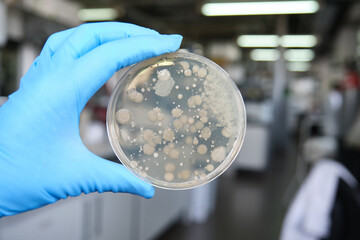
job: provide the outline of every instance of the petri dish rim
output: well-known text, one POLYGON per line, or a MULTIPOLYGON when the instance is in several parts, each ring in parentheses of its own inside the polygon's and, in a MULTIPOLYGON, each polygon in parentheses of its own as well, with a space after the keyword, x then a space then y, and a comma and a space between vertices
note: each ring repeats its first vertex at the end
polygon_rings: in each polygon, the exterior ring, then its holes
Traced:
POLYGON ((225 70, 211 60, 196 54, 184 52, 174 52, 172 53, 168 53, 148 59, 133 65, 123 74, 114 89, 110 97, 107 110, 106 121, 107 134, 112 148, 120 162, 133 174, 137 177, 159 188, 170 190, 183 190, 190 189, 201 186, 212 181, 222 174, 232 165, 240 151, 244 141, 246 132, 246 111, 244 102, 241 94, 238 88, 225 70), (116 123, 115 117, 117 100, 121 92, 120 90, 130 81, 132 76, 138 73, 138 70, 145 66, 148 67, 156 65, 160 60, 171 59, 175 59, 178 58, 198 61, 206 65, 212 67, 226 79, 223 80, 228 82, 236 96, 237 106, 240 114, 243 118, 242 128, 239 135, 235 139, 231 150, 219 166, 213 171, 207 174, 205 178, 194 180, 186 181, 179 183, 161 181, 151 177, 142 175, 140 170, 131 166, 130 161, 122 149, 118 141, 116 141, 117 136, 115 127, 116 123))

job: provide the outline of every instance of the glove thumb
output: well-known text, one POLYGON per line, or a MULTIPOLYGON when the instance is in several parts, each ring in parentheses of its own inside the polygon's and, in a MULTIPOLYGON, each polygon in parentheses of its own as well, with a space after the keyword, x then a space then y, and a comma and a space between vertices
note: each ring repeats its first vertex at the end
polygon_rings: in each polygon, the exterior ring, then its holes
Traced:
POLYGON ((82 158, 78 160, 83 163, 78 167, 83 168, 78 170, 82 173, 79 180, 81 188, 81 192, 88 193, 97 191, 98 193, 105 192, 113 192, 115 193, 120 192, 129 193, 141 196, 145 198, 152 198, 155 192, 154 187, 142 180, 137 177, 128 170, 122 165, 102 158, 87 150, 82 158))

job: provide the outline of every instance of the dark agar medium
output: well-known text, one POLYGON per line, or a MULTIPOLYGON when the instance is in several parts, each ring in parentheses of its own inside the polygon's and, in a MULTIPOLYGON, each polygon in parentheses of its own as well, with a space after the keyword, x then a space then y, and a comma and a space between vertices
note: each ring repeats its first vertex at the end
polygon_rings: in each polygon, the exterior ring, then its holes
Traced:
POLYGON ((110 99, 107 114, 107 129, 111 145, 120 161, 135 175, 157 187, 168 189, 186 189, 196 187, 213 180, 225 171, 232 163, 240 150, 244 138, 246 125, 246 116, 244 104, 240 93, 234 83, 223 69, 208 59, 191 53, 176 52, 162 55, 136 64, 120 79, 110 99))

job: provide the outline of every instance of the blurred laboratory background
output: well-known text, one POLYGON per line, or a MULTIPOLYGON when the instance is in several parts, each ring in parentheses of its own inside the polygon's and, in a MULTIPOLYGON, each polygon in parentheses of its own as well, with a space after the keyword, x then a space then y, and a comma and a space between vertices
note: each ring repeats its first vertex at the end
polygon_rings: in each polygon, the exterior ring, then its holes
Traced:
MULTIPOLYGON (((154 199, 146 200, 129 194, 97 193, 66 199, 36 210, 0 219, 0 240, 45 239, 104 240, 150 240, 228 240, 237 239, 248 240, 359 239, 360 206, 358 181, 360 177, 360 77, 360 2, 356 0, 261 1, 251 0, 64 0, 0 0, 0 97, 0 104, 18 88, 20 80, 40 51, 46 40, 51 34, 86 22, 113 21, 129 22, 154 29, 162 33, 183 35, 182 49, 211 59, 225 69, 239 88, 246 104, 247 126, 245 141, 240 153, 230 168, 216 180, 196 189, 179 191, 157 189, 154 199)), ((119 70, 88 103, 81 116, 80 132, 85 145, 93 152, 111 161, 119 162, 109 144, 105 124, 108 100, 114 86, 125 70, 119 70)))

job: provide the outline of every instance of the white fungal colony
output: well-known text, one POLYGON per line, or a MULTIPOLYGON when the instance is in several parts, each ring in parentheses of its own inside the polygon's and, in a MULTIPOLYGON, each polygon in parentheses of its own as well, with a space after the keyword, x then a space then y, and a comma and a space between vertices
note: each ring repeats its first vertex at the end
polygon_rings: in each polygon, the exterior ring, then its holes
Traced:
POLYGON ((175 82, 171 76, 170 72, 166 69, 163 69, 157 73, 158 79, 154 87, 155 91, 155 94, 162 97, 165 97, 169 95, 171 91, 174 86, 175 82))
POLYGON ((234 101, 231 93, 223 80, 218 78, 214 69, 198 61, 177 59, 169 64, 154 64, 142 70, 142 82, 130 82, 125 86, 117 106, 115 117, 117 124, 119 142, 122 150, 129 160, 129 165, 141 176, 164 185, 174 183, 205 182, 209 174, 221 168, 240 132, 239 119, 242 113, 233 107, 234 101))

